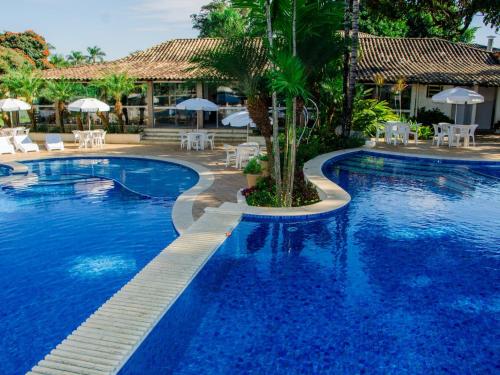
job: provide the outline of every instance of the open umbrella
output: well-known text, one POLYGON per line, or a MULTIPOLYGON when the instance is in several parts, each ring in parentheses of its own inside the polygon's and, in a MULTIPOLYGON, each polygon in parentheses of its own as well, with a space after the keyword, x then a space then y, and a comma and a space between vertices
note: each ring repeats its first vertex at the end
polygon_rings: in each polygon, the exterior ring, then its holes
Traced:
MULTIPOLYGON (((476 92, 475 91, 459 87, 449 89, 445 90, 437 94, 432 97, 432 101, 436 103, 440 103, 461 105, 484 103, 484 97, 476 92)), ((455 108, 455 124, 457 121, 457 111, 455 108)))
POLYGON ((10 99, 4 99, 0 100, 0 111, 3 112, 17 112, 23 110, 27 110, 31 109, 31 105, 21 100, 17 99, 12 99, 8 98, 10 99))
POLYGON ((89 129, 90 131, 90 113, 103 112, 108 112, 110 109, 109 105, 101 101, 94 98, 83 98, 85 99, 80 99, 73 102, 68 105, 68 110, 72 112, 80 112, 87 113, 87 118, 89 129))
MULTIPOLYGON (((206 111, 210 112, 215 111, 216 113, 216 124, 218 124, 218 112, 219 106, 216 104, 206 99, 200 98, 192 98, 181 102, 176 105, 176 109, 180 110, 197 111, 206 111)), ((198 122, 197 127, 198 129, 198 122)))
POLYGON ((235 127, 242 127, 246 126, 247 128, 247 140, 248 142, 249 132, 249 128, 252 127, 256 127, 256 125, 251 118, 248 111, 241 111, 232 114, 226 117, 221 121, 223 125, 229 125, 235 127))

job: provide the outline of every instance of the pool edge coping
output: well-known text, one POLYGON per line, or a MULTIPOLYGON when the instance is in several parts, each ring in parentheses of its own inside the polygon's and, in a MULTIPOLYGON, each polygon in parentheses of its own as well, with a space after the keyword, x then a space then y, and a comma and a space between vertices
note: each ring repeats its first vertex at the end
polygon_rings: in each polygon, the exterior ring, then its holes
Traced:
MULTIPOLYGON (((150 156, 129 154, 125 155, 112 155, 96 153, 91 154, 57 155, 26 160, 27 162, 35 161, 60 159, 89 158, 123 158, 149 160, 172 163, 177 164, 190 169, 197 173, 198 177, 198 182, 193 186, 179 195, 176 199, 172 208, 172 222, 176 231, 180 234, 189 228, 195 221, 193 214, 193 208, 196 198, 211 187, 215 180, 214 174, 207 168, 198 164, 175 158, 168 157, 150 156)), ((18 160, 13 162, 0 162, 0 164, 12 169, 12 174, 19 174, 28 172, 28 167, 18 160)))
POLYGON ((346 155, 359 152, 367 152, 382 155, 402 157, 409 159, 415 158, 418 159, 441 160, 446 161, 483 163, 490 164, 500 163, 500 160, 496 160, 466 157, 444 156, 424 153, 418 154, 374 149, 368 145, 356 148, 339 150, 319 155, 305 163, 303 169, 306 180, 312 183, 316 189, 320 197, 320 201, 311 205, 305 206, 286 208, 265 207, 249 206, 244 199, 240 198, 241 193, 237 191, 238 197, 238 203, 226 202, 217 208, 207 207, 204 211, 232 214, 240 213, 245 217, 256 218, 263 217, 279 219, 293 218, 300 219, 310 219, 322 217, 344 207, 350 202, 351 198, 350 194, 334 182, 329 179, 324 175, 323 170, 324 165, 331 160, 340 156, 346 155))

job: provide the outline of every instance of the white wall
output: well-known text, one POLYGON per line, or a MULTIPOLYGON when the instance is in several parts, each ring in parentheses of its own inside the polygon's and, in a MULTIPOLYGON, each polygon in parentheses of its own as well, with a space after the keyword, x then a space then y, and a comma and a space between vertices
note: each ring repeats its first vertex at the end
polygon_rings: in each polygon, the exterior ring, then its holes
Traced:
POLYGON ((497 90, 496 98, 495 111, 495 115, 494 124, 500 121, 500 87, 498 87, 497 90))
MULTIPOLYGON (((449 117, 452 117, 452 104, 446 104, 434 103, 431 98, 426 98, 427 92, 427 85, 419 84, 417 85, 412 85, 412 115, 415 115, 415 110, 419 108, 424 107, 428 109, 436 108, 440 109, 443 113, 449 117)), ((450 85, 444 85, 443 90, 455 87, 450 85)))

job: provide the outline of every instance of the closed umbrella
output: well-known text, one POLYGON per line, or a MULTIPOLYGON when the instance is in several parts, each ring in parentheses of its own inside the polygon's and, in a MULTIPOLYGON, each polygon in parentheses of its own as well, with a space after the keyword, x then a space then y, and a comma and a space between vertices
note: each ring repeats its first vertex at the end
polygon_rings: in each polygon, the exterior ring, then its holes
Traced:
POLYGON ((23 110, 27 110, 31 109, 31 105, 30 104, 18 99, 12 99, 8 98, 10 99, 4 99, 0 100, 0 111, 3 112, 17 112, 23 110))
MULTIPOLYGON (((445 90, 437 94, 432 97, 432 101, 436 103, 440 103, 460 105, 475 104, 484 103, 484 97, 475 91, 459 87, 449 89, 445 90)), ((457 110, 455 110, 455 124, 457 121, 457 110)))
POLYGON ((252 127, 256 127, 255 123, 253 121, 250 116, 248 111, 241 111, 232 114, 226 117, 221 121, 223 125, 229 125, 235 127, 247 127, 247 140, 248 142, 249 132, 249 128, 252 127))
MULTIPOLYGON (((192 98, 181 102, 176 105, 176 109, 180 110, 201 111, 205 111, 209 112, 216 111, 216 123, 218 126, 218 112, 219 106, 216 104, 206 99, 200 98, 192 98)), ((197 124, 197 130, 198 128, 198 122, 197 124)))
POLYGON ((85 99, 80 99, 73 102, 68 105, 68 110, 72 112, 78 112, 87 113, 87 118, 89 129, 90 131, 90 113, 105 112, 110 112, 110 106, 103 102, 94 98, 83 98, 85 99))

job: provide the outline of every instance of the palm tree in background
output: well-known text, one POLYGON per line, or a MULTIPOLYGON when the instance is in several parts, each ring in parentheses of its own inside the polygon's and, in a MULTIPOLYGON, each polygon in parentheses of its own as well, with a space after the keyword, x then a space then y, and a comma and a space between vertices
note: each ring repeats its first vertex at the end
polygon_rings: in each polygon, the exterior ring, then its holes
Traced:
POLYGON ((104 96, 114 99, 115 102, 114 107, 114 112, 116 116, 122 132, 124 132, 123 110, 122 97, 131 93, 136 87, 135 83, 136 79, 127 75, 126 73, 112 73, 99 80, 93 82, 93 85, 101 89, 104 96))
POLYGON ((86 57, 82 52, 78 51, 71 51, 69 55, 67 57, 67 61, 72 65, 81 65, 87 62, 87 58, 86 57))
MULTIPOLYGON (((60 127, 63 133, 65 132, 64 125, 64 115, 66 107, 65 103, 76 96, 81 90, 81 84, 76 83, 64 78, 61 79, 56 81, 56 80, 47 81, 46 87, 42 93, 42 96, 54 102, 54 105, 56 113, 56 122, 60 127)), ((80 130, 84 130, 79 123, 80 130)))
POLYGON ((58 68, 62 67, 66 67, 70 64, 69 63, 62 54, 55 54, 50 56, 49 61, 54 67, 58 68))
POLYGON ((106 56, 106 54, 101 48, 97 46, 92 46, 94 47, 89 47, 87 48, 88 56, 87 55, 88 62, 95 63, 98 61, 102 62, 103 60, 104 62, 104 56, 106 56))
POLYGON ((20 98, 24 100, 32 106, 27 112, 32 125, 32 130, 36 130, 37 123, 36 122, 35 110, 33 106, 34 99, 38 97, 44 86, 45 82, 41 77, 39 72, 31 67, 27 66, 20 69, 10 71, 1 77, 1 80, 3 85, 9 93, 10 96, 20 98))

